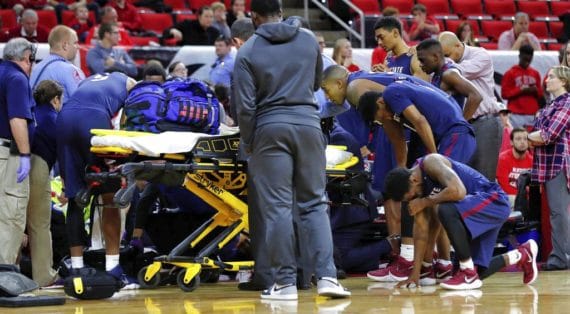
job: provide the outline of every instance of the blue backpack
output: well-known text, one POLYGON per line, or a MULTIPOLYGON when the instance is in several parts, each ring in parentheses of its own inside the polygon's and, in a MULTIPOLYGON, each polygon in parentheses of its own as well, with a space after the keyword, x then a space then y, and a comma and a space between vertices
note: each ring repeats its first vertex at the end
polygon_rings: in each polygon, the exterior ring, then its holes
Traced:
POLYGON ((132 88, 125 103, 124 110, 126 118, 126 129, 132 131, 140 131, 158 133, 166 131, 181 131, 214 134, 219 134, 220 116, 220 104, 211 89, 201 81, 189 78, 185 80, 176 80, 168 81, 161 85, 157 82, 141 82, 132 88))

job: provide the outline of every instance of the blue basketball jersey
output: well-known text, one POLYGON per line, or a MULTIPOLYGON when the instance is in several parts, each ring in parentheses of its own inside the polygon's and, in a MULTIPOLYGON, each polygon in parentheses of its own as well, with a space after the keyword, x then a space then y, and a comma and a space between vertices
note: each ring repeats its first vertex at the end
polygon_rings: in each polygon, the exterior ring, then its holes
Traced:
MULTIPOLYGON (((431 83, 436 87, 441 89, 441 85, 443 73, 451 69, 456 69, 459 71, 456 64, 450 60, 446 60, 446 61, 440 72, 434 72, 433 77, 432 75, 431 83)), ((452 96, 460 107, 462 109, 463 109, 465 102, 466 98, 465 96, 460 94, 454 93, 452 96)))
POLYGON ((410 75, 412 75, 411 64, 412 59, 414 55, 408 52, 398 56, 396 56, 391 53, 389 53, 386 59, 386 63, 388 67, 391 72, 400 73, 410 75))
POLYGON ((127 95, 126 82, 128 78, 125 74, 118 72, 99 74, 94 75, 87 78, 81 82, 77 89, 72 95, 70 99, 65 102, 62 111, 66 110, 81 109, 93 109, 105 112, 110 119, 115 115, 124 104, 127 95))
POLYGON ((442 91, 433 87, 432 85, 424 86, 405 81, 401 81, 390 85, 385 89, 383 95, 385 103, 390 107, 394 114, 396 119, 403 119, 403 111, 413 104, 417 109, 427 120, 435 137, 436 143, 451 131, 466 131, 471 130, 470 125, 465 121, 459 108, 455 102, 446 94, 442 91))

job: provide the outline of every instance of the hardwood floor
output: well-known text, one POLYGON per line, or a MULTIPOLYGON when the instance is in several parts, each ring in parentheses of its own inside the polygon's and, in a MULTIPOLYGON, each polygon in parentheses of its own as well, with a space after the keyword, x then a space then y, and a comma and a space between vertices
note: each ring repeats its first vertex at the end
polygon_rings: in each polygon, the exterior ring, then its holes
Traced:
MULTIPOLYGON (((403 313, 407 314, 430 313, 560 313, 570 313, 570 272, 566 271, 541 272, 538 279, 533 286, 522 285, 522 273, 504 272, 498 273, 484 281, 483 289, 469 292, 451 292, 434 287, 423 287, 416 289, 393 289, 388 284, 374 282, 366 278, 352 277, 341 282, 353 292, 352 298, 332 300, 316 296, 316 290, 299 291, 299 302, 267 302, 260 300, 259 293, 238 291, 236 282, 230 282, 211 284, 202 284, 195 291, 188 293, 183 292, 176 286, 162 287, 152 290, 139 290, 121 291, 110 299, 89 301, 76 300, 69 298, 64 306, 17 308, 0 308, 0 313, 15 313, 19 314, 34 313, 68 313, 79 314, 102 313, 138 313, 159 314, 182 313, 188 314, 209 313, 230 313, 234 314, 253 313, 318 313, 322 314, 345 313, 403 313)), ((38 294, 55 295, 63 295, 63 290, 41 290, 38 294)))

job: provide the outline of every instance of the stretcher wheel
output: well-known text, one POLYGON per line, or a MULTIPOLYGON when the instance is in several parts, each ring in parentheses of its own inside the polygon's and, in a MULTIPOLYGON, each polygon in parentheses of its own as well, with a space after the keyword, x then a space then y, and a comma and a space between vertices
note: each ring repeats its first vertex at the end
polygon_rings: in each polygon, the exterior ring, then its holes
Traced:
POLYGON ((148 266, 145 266, 138 272, 137 277, 140 287, 144 289, 152 289, 158 287, 161 281, 161 277, 160 272, 157 272, 149 281, 145 281, 145 275, 148 268, 148 266))
POLYGON ((188 284, 184 283, 184 277, 186 273, 186 270, 182 270, 178 273, 177 278, 177 283, 180 288, 185 292, 191 292, 193 291, 199 286, 200 282, 200 276, 199 274, 194 277, 188 284))
POLYGON ((217 283, 219 280, 220 275, 222 270, 218 269, 202 269, 201 273, 200 274, 200 280, 201 282, 210 283, 217 283))

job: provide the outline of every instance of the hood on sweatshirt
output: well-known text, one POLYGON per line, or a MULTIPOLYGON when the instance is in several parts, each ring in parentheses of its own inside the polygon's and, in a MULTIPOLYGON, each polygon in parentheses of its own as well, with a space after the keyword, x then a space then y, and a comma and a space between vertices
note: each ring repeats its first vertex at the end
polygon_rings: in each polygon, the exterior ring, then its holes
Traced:
POLYGON ((301 27, 301 22, 297 19, 287 19, 286 21, 278 23, 265 23, 258 27, 255 33, 260 36, 272 43, 281 43, 290 41, 291 39, 295 37, 301 27))

